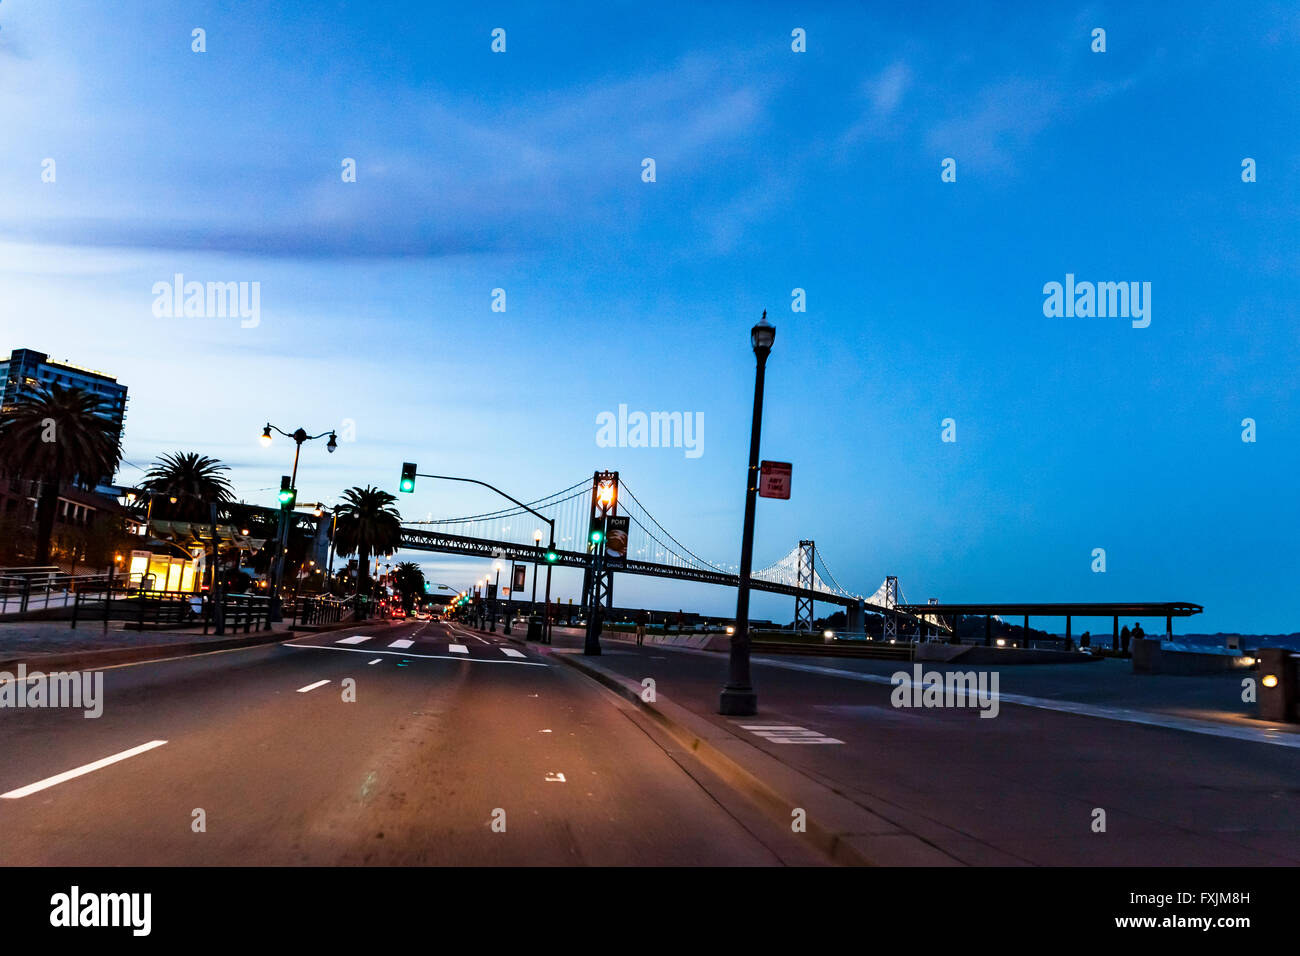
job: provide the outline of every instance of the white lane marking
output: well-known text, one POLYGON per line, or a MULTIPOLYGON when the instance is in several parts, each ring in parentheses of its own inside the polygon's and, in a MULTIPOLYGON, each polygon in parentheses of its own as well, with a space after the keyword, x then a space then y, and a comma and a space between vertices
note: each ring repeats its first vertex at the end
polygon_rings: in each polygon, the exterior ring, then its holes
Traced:
POLYGON ((470 634, 470 636, 478 640, 482 643, 489 644, 493 642, 491 642, 477 635, 470 634))
POLYGON ((411 647, 414 642, 408 639, 401 639, 393 641, 389 646, 391 648, 399 648, 403 649, 411 647))
POLYGON ((566 778, 562 772, 557 772, 552 774, 547 774, 545 778, 546 782, 566 782, 566 778))
POLYGON ((741 724, 740 726, 754 734, 776 743, 785 744, 843 744, 843 741, 828 737, 815 730, 809 730, 796 725, 755 725, 741 724))
POLYGON ((372 639, 373 635, 353 635, 334 642, 340 644, 359 644, 372 639))
POLYGON ((305 693, 325 685, 331 682, 329 679, 324 679, 310 684, 298 689, 297 693, 305 693))
MULTIPOLYGON (((1280 746, 1296 749, 1300 749, 1300 733, 1263 728, 1242 727, 1211 721, 1125 708, 1119 708, 1019 695, 998 693, 999 702, 1092 717, 1280 746)), ((881 684, 898 686, 890 677, 882 675, 770 659, 765 657, 753 657, 755 663, 881 684)), ((910 676, 906 684, 911 687, 910 676)))
POLYGON ((449 651, 455 654, 459 654, 463 655, 469 653, 467 645, 452 643, 454 644, 449 644, 449 651))
POLYGON ((548 729, 544 729, 539 731, 541 733, 552 733, 552 730, 548 729))
POLYGON ((526 660, 496 659, 457 656, 453 655, 426 654, 407 652, 368 650, 330 645, 296 644, 287 642, 280 645, 285 648, 327 650, 354 653, 375 653, 401 657, 407 659, 436 659, 466 661, 477 663, 491 663, 521 666, 534 666, 547 667, 552 666, 542 662, 526 660))
POLYGON ((161 746, 168 742, 164 740, 154 740, 119 753, 44 779, 35 783, 1 794, 0 799, 18 799, 86 774, 161 746))
POLYGON ((523 658, 526 656, 519 651, 512 648, 501 648, 503 654, 513 658, 523 658))
POLYGON ((377 664, 381 662, 381 658, 376 658, 368 662, 369 665, 373 665, 377 664))

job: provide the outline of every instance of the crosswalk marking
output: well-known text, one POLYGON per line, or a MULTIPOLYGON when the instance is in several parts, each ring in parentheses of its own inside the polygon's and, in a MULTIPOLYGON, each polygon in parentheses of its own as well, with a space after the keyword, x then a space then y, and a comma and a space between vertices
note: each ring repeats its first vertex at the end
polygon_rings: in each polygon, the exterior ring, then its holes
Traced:
POLYGON ((526 656, 517 650, 510 648, 501 648, 502 652, 507 656, 517 658, 522 658, 526 656))
POLYGON ((408 639, 399 639, 388 645, 391 648, 405 649, 411 647, 414 642, 408 639))
POLYGON ((372 636, 370 635, 353 635, 339 640, 334 643, 342 644, 358 644, 370 640, 372 636))
POLYGON ((450 653, 465 654, 469 653, 467 646, 462 644, 449 644, 449 649, 450 653))
POLYGON ((843 744, 842 740, 828 737, 815 730, 809 730, 796 725, 758 725, 742 724, 741 727, 774 743, 789 744, 843 744))

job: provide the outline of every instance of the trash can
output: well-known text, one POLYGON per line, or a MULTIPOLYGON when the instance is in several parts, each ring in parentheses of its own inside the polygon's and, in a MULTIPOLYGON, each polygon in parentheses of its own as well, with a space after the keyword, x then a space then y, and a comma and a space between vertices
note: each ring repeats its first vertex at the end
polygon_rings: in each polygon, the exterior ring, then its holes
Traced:
POLYGON ((526 640, 539 642, 543 639, 542 619, 541 615, 529 615, 528 622, 526 640))

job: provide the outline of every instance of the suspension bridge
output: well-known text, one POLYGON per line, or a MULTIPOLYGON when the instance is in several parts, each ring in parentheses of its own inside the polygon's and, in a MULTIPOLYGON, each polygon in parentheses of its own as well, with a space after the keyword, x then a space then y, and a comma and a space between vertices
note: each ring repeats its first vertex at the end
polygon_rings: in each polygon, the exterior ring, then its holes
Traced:
MULTIPOLYGON (((603 587, 594 589, 606 606, 613 607, 613 574, 632 574, 732 587, 739 587, 738 567, 705 560, 685 546, 658 521, 617 473, 598 473, 561 490, 526 503, 527 507, 515 506, 468 516, 404 522, 400 548, 532 563, 540 561, 546 542, 538 543, 539 522, 534 510, 554 522, 556 565, 586 570, 583 604, 587 605, 592 589, 592 547, 589 535, 600 477, 613 474, 618 496, 612 512, 629 519, 626 557, 602 566, 603 587)), ((862 630, 866 610, 885 616, 885 633, 894 632, 899 625, 947 630, 947 625, 934 615, 903 610, 898 606, 906 604, 895 576, 887 577, 870 596, 854 592, 839 584, 812 540, 803 540, 779 560, 751 573, 750 588, 795 598, 795 628, 812 629, 814 601, 845 607, 848 631, 862 630)))

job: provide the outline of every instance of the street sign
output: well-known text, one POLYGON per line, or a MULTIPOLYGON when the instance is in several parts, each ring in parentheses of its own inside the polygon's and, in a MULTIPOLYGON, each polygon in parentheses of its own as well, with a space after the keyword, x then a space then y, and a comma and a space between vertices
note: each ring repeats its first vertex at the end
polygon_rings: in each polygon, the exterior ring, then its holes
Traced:
POLYGON ((768 498, 789 499, 791 482, 792 464, 779 462, 762 461, 760 465, 760 479, 758 489, 759 496, 768 498))
POLYGON ((606 531, 605 556, 607 566, 623 566, 626 560, 630 527, 630 518, 626 516, 612 516, 608 518, 606 531))

